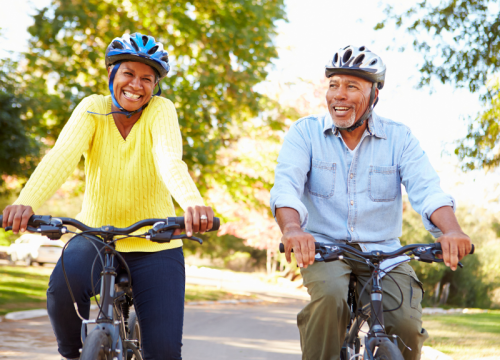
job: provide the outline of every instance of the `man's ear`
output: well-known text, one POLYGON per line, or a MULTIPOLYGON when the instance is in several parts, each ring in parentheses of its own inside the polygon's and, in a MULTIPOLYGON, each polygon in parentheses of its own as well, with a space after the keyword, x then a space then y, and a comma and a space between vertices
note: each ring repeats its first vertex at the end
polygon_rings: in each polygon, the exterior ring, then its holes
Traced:
POLYGON ((110 80, 112 66, 108 66, 110 67, 107 67, 108 77, 108 81, 109 83, 109 78, 110 80))
POLYGON ((373 103, 374 103, 376 102, 378 98, 379 90, 377 87, 375 90, 375 93, 373 103))

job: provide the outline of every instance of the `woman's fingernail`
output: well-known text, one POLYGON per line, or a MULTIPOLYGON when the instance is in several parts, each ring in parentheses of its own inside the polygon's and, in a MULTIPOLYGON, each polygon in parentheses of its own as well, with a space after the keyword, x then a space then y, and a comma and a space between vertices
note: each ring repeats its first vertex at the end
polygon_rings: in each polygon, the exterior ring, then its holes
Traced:
POLYGON ((301 267, 302 269, 303 265, 302 262, 301 264, 300 262, 299 267, 301 267))
POLYGON ((22 227, 21 232, 25 232, 27 230, 23 228, 22 227))
POLYGON ((188 237, 192 236, 191 235, 191 232, 187 232, 188 237))

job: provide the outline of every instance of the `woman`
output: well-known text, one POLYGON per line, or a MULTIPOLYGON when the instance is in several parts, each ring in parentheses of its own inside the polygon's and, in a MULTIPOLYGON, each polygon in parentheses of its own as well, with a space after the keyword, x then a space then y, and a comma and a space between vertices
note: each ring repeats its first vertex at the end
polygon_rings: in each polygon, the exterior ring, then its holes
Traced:
MULTIPOLYGON (((189 237, 194 232, 204 232, 212 228, 213 212, 203 201, 182 160, 182 142, 175 108, 170 100, 153 95, 154 88, 169 71, 168 55, 153 37, 135 33, 114 39, 108 47, 105 58, 111 96, 92 95, 82 100, 63 129, 53 149, 44 157, 14 204, 5 208, 3 226, 12 226, 15 233, 25 231, 29 217, 55 192, 74 170, 83 154, 85 159, 86 188, 82 208, 77 218, 89 226, 96 227, 108 224, 118 227, 125 227, 141 219, 175 216, 171 193, 185 212, 186 232, 189 237)), ((122 253, 132 273, 135 307, 140 321, 145 359, 181 359, 185 280, 182 240, 174 240, 167 244, 159 244, 136 238, 127 238, 117 242, 116 249, 122 253)), ((63 277, 60 260, 51 275, 47 297, 48 312, 58 343, 59 352, 65 359, 79 358, 81 321, 76 313, 63 277)), ((91 267, 96 254, 94 246, 81 236, 70 241, 64 256, 64 263, 81 316, 89 318, 91 289, 91 267)), ((98 280, 98 272, 96 268, 94 283, 98 280)))

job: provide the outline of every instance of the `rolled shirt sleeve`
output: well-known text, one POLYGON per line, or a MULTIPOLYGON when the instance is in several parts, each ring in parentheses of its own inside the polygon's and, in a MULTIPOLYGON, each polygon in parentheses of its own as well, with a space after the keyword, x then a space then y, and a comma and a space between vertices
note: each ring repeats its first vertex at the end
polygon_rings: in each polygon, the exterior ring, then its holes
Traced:
POLYGON ((408 131, 401 158, 400 165, 400 172, 401 180, 405 187, 412 207, 421 215, 423 223, 426 229, 436 238, 442 235, 440 229, 431 222, 430 218, 434 211, 443 206, 451 206, 455 212, 456 206, 454 198, 442 191, 440 184, 440 180, 438 175, 432 166, 427 156, 420 146, 418 141, 412 133, 408 131))
POLYGON ((284 207, 293 208, 299 213, 301 226, 304 230, 308 221, 308 210, 301 200, 304 190, 311 164, 311 154, 310 139, 304 136, 295 122, 290 129, 286 136, 278 158, 278 164, 275 170, 275 181, 271 193, 270 204, 273 215, 276 217, 276 209, 284 207))

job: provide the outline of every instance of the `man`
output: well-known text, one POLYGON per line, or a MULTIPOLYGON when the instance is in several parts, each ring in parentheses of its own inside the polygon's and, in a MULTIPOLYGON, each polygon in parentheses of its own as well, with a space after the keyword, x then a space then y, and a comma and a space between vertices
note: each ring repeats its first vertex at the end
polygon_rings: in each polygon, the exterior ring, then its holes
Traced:
MULTIPOLYGON (((287 134, 279 156, 275 174, 275 184, 271 192, 271 207, 283 234, 282 241, 286 250, 286 257, 289 262, 292 248, 312 301, 298 314, 297 321, 300 332, 303 360, 338 359, 349 317, 349 309, 346 302, 350 274, 354 273, 361 285, 367 282, 370 275, 368 266, 348 260, 314 264, 314 242, 350 244, 366 252, 375 250, 392 251, 399 248, 402 225, 402 201, 401 184, 405 185, 412 207, 420 213, 425 226, 442 243, 444 263, 452 269, 456 269, 458 261, 470 252, 471 245, 469 237, 463 233, 454 215, 455 200, 441 190, 438 177, 416 139, 405 125, 380 117, 372 112, 384 85, 386 68, 381 58, 364 47, 347 46, 336 53, 326 66, 326 76, 330 79, 326 99, 329 112, 323 115, 305 117, 294 123, 287 134)), ((382 279, 385 309, 395 309, 402 301, 399 287, 403 293, 403 303, 398 310, 384 313, 386 332, 400 336, 399 345, 405 359, 419 359, 422 345, 428 335, 421 325, 422 286, 408 262, 395 267, 396 261, 384 263, 397 285, 387 276, 382 279)))

